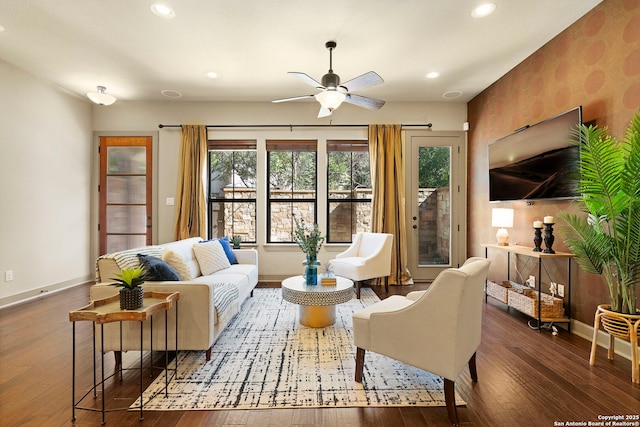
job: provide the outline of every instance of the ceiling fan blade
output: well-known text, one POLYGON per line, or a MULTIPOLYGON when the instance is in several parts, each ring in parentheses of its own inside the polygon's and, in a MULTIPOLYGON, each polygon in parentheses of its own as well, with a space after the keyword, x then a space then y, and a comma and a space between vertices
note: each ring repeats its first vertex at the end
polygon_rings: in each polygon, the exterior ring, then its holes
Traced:
POLYGON ((302 99, 314 98, 314 95, 305 95, 303 96, 299 96, 295 97, 285 98, 273 100, 270 102, 274 103, 277 103, 291 101, 302 99))
POLYGON ((324 89, 324 86, 320 83, 308 75, 304 73, 300 72, 289 72, 289 74, 290 74, 304 82, 316 88, 320 89, 324 89))
POLYGON ((348 92, 350 92, 384 83, 384 81, 378 74, 373 71, 370 71, 366 73, 352 79, 340 85, 346 88, 348 92))
POLYGON ((332 115, 332 111, 330 109, 323 107, 321 107, 319 111, 318 118, 326 117, 332 115))
POLYGON ((377 110, 381 108, 385 103, 385 101, 379 99, 352 94, 347 94, 346 99, 343 101, 352 104, 372 110, 377 110))

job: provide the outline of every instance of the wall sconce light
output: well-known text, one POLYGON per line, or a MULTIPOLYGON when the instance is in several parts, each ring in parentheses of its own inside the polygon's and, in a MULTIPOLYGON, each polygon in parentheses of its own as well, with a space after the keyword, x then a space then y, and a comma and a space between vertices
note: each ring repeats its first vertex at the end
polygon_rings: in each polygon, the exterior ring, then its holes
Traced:
POLYGON ((99 105, 110 105, 117 101, 115 97, 111 95, 106 93, 106 88, 103 86, 97 86, 97 92, 89 92, 85 95, 93 102, 99 105))
POLYGON ((497 227, 499 228, 496 234, 496 238, 499 246, 507 246, 509 245, 508 241, 509 237, 508 231, 505 228, 512 228, 513 224, 514 210, 509 208, 492 208, 492 227, 497 227))

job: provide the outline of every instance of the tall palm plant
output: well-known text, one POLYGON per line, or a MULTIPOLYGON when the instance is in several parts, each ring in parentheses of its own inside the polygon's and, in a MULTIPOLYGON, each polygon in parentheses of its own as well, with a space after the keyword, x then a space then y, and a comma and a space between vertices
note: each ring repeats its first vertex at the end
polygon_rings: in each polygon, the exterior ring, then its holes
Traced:
POLYGON ((615 311, 636 314, 636 285, 640 277, 640 110, 632 120, 622 141, 608 134, 608 129, 590 125, 581 125, 576 132, 577 141, 581 146, 578 186, 581 196, 579 203, 586 216, 567 213, 560 214, 567 223, 559 229, 567 245, 573 252, 579 265, 588 272, 601 275, 609 288, 611 308, 615 311))

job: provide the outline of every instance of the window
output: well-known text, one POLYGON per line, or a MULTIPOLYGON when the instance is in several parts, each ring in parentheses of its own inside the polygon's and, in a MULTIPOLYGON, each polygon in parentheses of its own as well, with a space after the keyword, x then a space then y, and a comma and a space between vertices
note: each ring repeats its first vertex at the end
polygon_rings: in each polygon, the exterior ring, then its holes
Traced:
POLYGON ((269 180, 267 200, 267 226, 268 234, 267 239, 268 243, 280 242, 293 243, 294 217, 309 223, 316 223, 317 218, 316 213, 317 194, 316 190, 317 178, 316 174, 317 166, 317 140, 266 140, 267 156, 267 175, 269 180))
POLYGON ((257 161, 256 142, 249 140, 212 140, 207 142, 209 147, 209 187, 208 214, 209 238, 239 236, 243 242, 256 243, 256 173, 257 161))
POLYGON ((327 193, 328 197, 327 238, 327 243, 351 243, 353 234, 362 231, 370 231, 371 221, 371 202, 372 194, 367 141, 328 140, 327 144, 328 166, 327 193))

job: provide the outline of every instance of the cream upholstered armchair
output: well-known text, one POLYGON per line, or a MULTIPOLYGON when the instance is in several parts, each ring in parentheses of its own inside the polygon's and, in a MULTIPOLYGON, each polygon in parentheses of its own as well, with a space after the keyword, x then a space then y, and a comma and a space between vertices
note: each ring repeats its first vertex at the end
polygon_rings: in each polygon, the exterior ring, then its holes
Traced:
POLYGON ((360 232, 355 235, 352 243, 347 250, 337 255, 335 259, 329 261, 330 267, 337 276, 345 277, 355 282, 357 298, 360 299, 360 291, 361 281, 376 278, 385 278, 385 291, 388 292, 388 278, 391 272, 391 259, 393 239, 393 234, 364 232, 360 232))
POLYGON ((384 355, 443 377, 445 398, 449 419, 453 425, 459 424, 455 404, 455 381, 464 366, 468 363, 472 380, 477 381, 475 358, 481 337, 482 307, 485 283, 490 263, 487 259, 474 257, 467 260, 462 267, 447 269, 440 273, 426 291, 410 292, 406 297, 395 295, 371 305, 353 315, 354 343, 357 348, 355 382, 361 382, 364 368, 365 349, 384 355))

